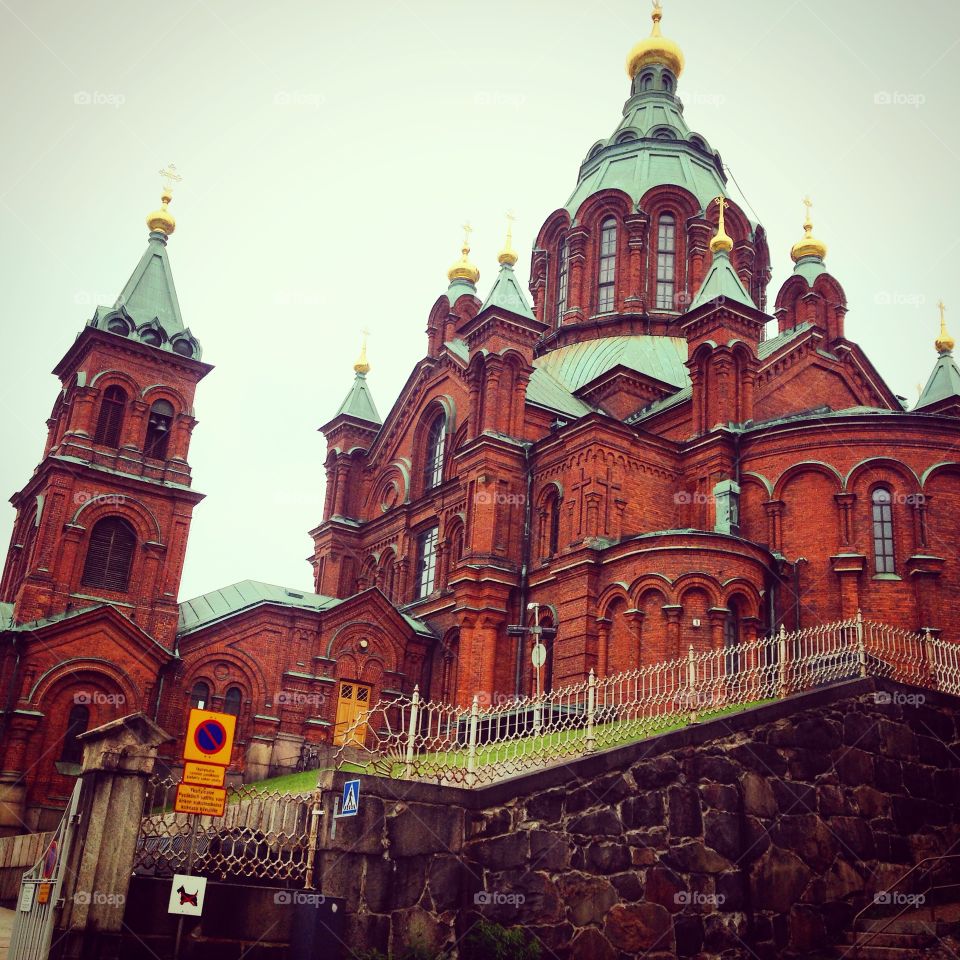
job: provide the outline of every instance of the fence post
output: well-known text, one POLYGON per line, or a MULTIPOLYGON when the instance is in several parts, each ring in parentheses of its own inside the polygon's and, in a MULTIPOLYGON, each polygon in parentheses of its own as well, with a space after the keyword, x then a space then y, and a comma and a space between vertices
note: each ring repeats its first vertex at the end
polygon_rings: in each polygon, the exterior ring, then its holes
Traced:
POLYGON ((479 699, 476 694, 472 701, 471 711, 467 765, 467 786, 473 786, 476 781, 477 742, 478 728, 479 699))
POLYGON ((924 627, 924 652, 927 662, 928 683, 932 689, 939 689, 936 667, 936 649, 931 632, 929 627, 924 627))
POLYGON ((413 771, 415 751, 415 742, 416 738, 420 697, 418 683, 414 688, 412 697, 410 719, 407 736, 406 753, 406 761, 405 774, 408 778, 413 775, 413 771))
POLYGON ((596 746, 595 723, 596 695, 596 678, 593 667, 591 667, 588 679, 587 714, 587 733, 585 743, 585 749, 587 753, 595 752, 596 746))
POLYGON ((697 695, 697 673, 695 653, 693 645, 691 643, 688 648, 687 669, 688 693, 688 697, 690 708, 690 712, 689 723, 698 723, 697 695))
POLYGON ((867 666, 864 636, 864 629, 862 613, 860 609, 857 610, 856 621, 857 648, 859 664, 859 676, 864 679, 867 675, 867 666))
POLYGON ((787 643, 785 626, 782 622, 779 633, 778 645, 779 677, 779 697, 785 697, 788 691, 787 682, 787 643))

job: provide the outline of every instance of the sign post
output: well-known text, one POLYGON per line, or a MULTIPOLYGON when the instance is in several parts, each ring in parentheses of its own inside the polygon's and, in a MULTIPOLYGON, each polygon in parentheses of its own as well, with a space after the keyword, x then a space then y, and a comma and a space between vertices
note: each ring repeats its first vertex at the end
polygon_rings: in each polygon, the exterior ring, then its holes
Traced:
POLYGON ((337 820, 357 816, 359 812, 359 807, 361 783, 359 779, 344 781, 342 792, 342 797, 334 796, 334 808, 331 829, 331 839, 335 839, 337 820))
POLYGON ((182 781, 177 787, 174 806, 175 813, 189 814, 190 826, 186 873, 175 875, 171 893, 169 912, 179 915, 173 957, 179 960, 184 915, 201 916, 207 878, 192 876, 196 846, 197 816, 220 817, 224 816, 226 801, 225 774, 231 758, 236 722, 236 715, 193 708, 190 712, 182 756, 184 763, 182 781))

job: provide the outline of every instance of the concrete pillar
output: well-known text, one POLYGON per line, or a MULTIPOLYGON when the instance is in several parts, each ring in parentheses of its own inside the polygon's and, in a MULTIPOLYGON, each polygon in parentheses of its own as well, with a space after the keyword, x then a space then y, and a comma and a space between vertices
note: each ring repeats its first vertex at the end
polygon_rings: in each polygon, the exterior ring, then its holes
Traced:
POLYGON ((146 782, 153 772, 158 746, 173 739, 143 713, 136 713, 90 730, 80 737, 84 747, 78 827, 66 866, 62 891, 64 905, 56 938, 62 945, 58 953, 59 960, 79 960, 82 956, 111 960, 118 955, 126 900, 143 812, 146 782))

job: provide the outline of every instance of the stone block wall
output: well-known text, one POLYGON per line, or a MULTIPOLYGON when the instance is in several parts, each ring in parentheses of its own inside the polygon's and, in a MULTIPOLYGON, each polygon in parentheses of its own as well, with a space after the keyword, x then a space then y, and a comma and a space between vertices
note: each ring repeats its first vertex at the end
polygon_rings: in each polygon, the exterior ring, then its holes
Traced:
POLYGON ((960 739, 956 699, 872 679, 837 685, 475 791, 364 779, 363 812, 322 855, 324 891, 347 898, 355 944, 397 947, 419 931, 437 945, 454 943, 475 916, 532 930, 559 960, 611 960, 640 955, 651 958, 801 957, 840 939, 859 907, 922 858, 948 851, 960 837, 960 739))

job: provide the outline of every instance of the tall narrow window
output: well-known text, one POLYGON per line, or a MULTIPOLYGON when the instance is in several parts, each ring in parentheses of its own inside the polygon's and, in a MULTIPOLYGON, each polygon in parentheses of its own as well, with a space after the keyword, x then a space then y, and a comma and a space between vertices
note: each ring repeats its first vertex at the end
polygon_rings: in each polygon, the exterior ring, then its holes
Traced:
POLYGON ((208 684, 201 680, 195 683, 190 694, 190 707, 198 709, 204 709, 208 706, 210 699, 210 689, 208 684))
POLYGON ((615 219, 609 219, 603 222, 601 229, 598 282, 597 313, 604 313, 612 312, 615 308, 615 284, 617 241, 617 225, 615 219))
POLYGON ((438 538, 438 528, 434 527, 420 534, 417 540, 417 560, 415 584, 416 588, 416 599, 422 599, 433 593, 436 583, 436 554, 438 538))
POLYGON ((80 735, 86 732, 89 723, 90 715, 89 708, 84 705, 76 704, 71 709, 68 717, 66 730, 60 756, 60 762, 78 764, 82 762, 83 752, 83 746, 79 739, 80 735))
POLYGON ((81 583, 86 586, 105 589, 118 592, 126 592, 129 587, 130 576, 136 547, 136 534, 128 522, 118 517, 108 517, 97 522, 91 533, 81 583))
POLYGON ((438 415, 431 424, 426 441, 423 481, 423 489, 427 491, 441 484, 443 479, 444 456, 446 419, 444 415, 438 415))
POLYGON ((568 290, 568 273, 569 259, 567 242, 565 240, 560 243, 558 250, 557 283, 556 318, 557 327, 561 324, 567 308, 568 290))
POLYGON ((162 459, 166 458, 174 412, 173 406, 167 400, 158 400, 152 405, 149 416, 144 452, 149 458, 162 459))
POLYGON ((111 386, 105 391, 101 404, 94 439, 95 443, 115 448, 119 446, 122 429, 127 398, 125 391, 120 386, 111 386))
POLYGON ((658 228, 656 305, 658 309, 669 310, 675 309, 675 266, 676 244, 676 230, 674 217, 668 213, 660 216, 658 228))
POLYGON ((561 498, 559 492, 552 497, 549 507, 549 555, 554 556, 557 554, 559 545, 559 535, 561 516, 561 498))
POLYGON ((890 490, 885 488, 877 488, 872 495, 872 510, 875 568, 877 574, 891 573, 895 573, 892 509, 892 496, 890 490))
POLYGON ((239 717, 242 701, 242 692, 240 688, 236 686, 231 686, 226 692, 224 699, 223 712, 239 717))

